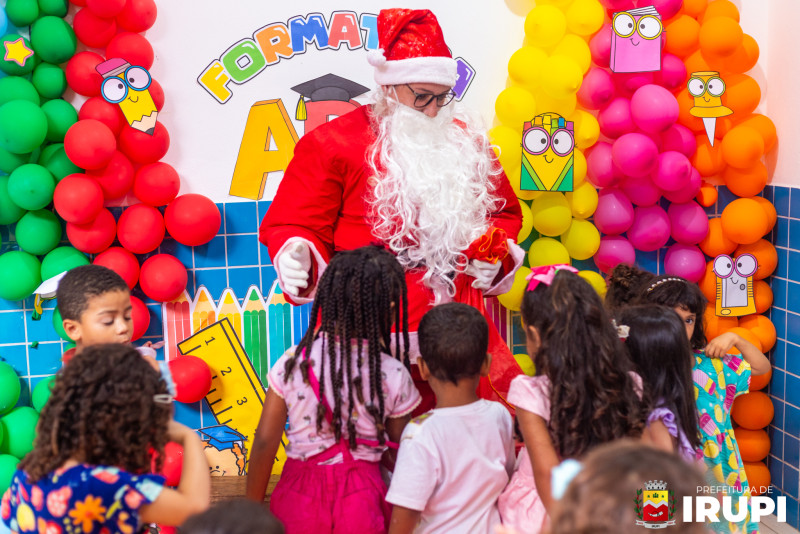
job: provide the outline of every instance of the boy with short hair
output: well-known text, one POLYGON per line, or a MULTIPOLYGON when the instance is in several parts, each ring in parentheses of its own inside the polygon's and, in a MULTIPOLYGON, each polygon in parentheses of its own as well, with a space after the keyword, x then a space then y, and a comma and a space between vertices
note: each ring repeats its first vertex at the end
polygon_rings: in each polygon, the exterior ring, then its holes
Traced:
POLYGON ((428 381, 436 396, 437 402, 435 409, 411 421, 403 432, 396 466, 386 500, 394 505, 388 534, 416 533, 491 533, 501 522, 497 506, 498 497, 508 482, 515 460, 511 418, 506 408, 499 403, 480 399, 476 392, 480 377, 488 374, 490 363, 488 348, 488 326, 484 317, 473 307, 459 303, 449 303, 435 307, 425 314, 419 326, 419 344, 421 357, 418 361, 422 378, 428 381))

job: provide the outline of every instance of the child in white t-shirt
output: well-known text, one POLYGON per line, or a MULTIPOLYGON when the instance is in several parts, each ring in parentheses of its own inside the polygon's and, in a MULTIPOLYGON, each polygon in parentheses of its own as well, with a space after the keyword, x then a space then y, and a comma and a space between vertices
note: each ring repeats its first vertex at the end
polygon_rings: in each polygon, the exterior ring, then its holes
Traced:
POLYGON ((413 420, 403 432, 395 470, 386 500, 394 505, 388 534, 415 533, 490 533, 501 521, 497 506, 498 497, 508 482, 515 461, 511 418, 505 407, 495 402, 479 399, 476 390, 480 377, 488 374, 490 359, 488 353, 488 326, 483 316, 473 307, 457 302, 435 307, 424 316, 418 330, 421 357, 417 360, 422 378, 428 381, 436 396, 437 402, 435 409, 413 420))

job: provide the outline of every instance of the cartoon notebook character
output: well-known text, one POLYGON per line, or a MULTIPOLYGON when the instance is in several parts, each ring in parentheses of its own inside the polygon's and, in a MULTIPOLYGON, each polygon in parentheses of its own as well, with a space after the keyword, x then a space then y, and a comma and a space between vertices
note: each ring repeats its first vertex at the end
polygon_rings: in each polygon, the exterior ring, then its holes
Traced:
POLYGON ((716 285, 716 299, 715 312, 717 316, 741 316, 756 313, 753 284, 753 277, 758 267, 756 258, 752 254, 744 253, 733 259, 727 255, 719 255, 714 260, 713 269, 717 278, 716 285))
POLYGON ((649 72, 661 70, 661 56, 663 27, 660 15, 652 5, 642 8, 615 13, 612 20, 612 30, 610 68, 613 72, 621 73, 640 72, 649 72))
POLYGON ((573 191, 574 150, 574 124, 558 114, 549 112, 535 116, 532 121, 524 123, 522 138, 521 190, 542 191, 573 191))

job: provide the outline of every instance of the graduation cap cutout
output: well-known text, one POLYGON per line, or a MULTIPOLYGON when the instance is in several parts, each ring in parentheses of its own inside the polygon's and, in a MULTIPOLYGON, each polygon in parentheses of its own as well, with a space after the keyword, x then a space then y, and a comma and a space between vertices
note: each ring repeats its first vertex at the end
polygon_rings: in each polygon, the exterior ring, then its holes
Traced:
POLYGON ((309 98, 311 102, 336 100, 344 102, 348 102, 352 99, 362 94, 366 93, 369 89, 357 83, 330 73, 297 85, 290 89, 301 94, 296 110, 296 119, 302 121, 307 120, 307 114, 305 104, 305 98, 309 98))
POLYGON ((207 438, 203 440, 208 442, 213 446, 220 451, 234 448, 232 447, 237 443, 246 441, 246 437, 240 433, 232 429, 226 425, 217 425, 197 430, 198 432, 207 438))

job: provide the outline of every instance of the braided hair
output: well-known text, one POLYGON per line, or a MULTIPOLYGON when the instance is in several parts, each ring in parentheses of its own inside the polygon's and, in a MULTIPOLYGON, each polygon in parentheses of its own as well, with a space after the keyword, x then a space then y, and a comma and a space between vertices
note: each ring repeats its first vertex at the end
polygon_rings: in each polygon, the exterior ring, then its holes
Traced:
MULTIPOLYGON (((308 383, 309 359, 303 357, 318 337, 322 338, 322 362, 319 379, 320 386, 319 399, 324 398, 326 383, 325 373, 330 372, 333 391, 333 433, 338 442, 342 437, 344 424, 350 448, 356 449, 356 428, 352 416, 356 403, 363 404, 377 423, 379 443, 384 444, 384 400, 382 386, 381 352, 389 353, 393 345, 396 357, 409 367, 408 306, 404 271, 393 254, 377 246, 369 246, 350 251, 337 252, 318 282, 316 297, 311 308, 309 325, 318 325, 308 329, 285 366, 285 379, 288 380, 294 368, 299 367, 304 381, 308 383), (367 378, 361 374, 365 356, 369 371, 367 378), (396 328, 392 344, 392 327, 396 328), (342 410, 346 401, 346 418, 342 410), (368 388, 368 398, 363 397, 368 388)), ((321 432, 326 409, 321 401, 317 406, 316 423, 317 431, 321 432)))

